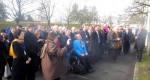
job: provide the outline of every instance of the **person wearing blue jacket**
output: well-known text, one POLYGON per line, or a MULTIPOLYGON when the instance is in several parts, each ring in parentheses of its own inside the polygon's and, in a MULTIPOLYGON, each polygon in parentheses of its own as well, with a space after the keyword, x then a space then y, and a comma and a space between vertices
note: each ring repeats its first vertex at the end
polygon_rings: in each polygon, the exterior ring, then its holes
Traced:
POLYGON ((79 34, 76 35, 77 40, 76 40, 73 42, 73 46, 75 54, 79 57, 80 60, 82 65, 86 68, 89 73, 90 71, 91 73, 92 69, 90 62, 88 58, 88 54, 89 55, 87 51, 85 42, 83 41, 81 35, 79 34))

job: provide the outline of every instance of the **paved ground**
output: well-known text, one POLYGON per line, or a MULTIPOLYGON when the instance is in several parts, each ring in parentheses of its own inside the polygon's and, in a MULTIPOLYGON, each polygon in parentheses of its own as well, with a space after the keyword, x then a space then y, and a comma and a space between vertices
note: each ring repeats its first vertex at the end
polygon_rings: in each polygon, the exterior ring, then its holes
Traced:
MULTIPOLYGON (((60 80, 133 80, 133 76, 135 63, 136 59, 135 58, 135 54, 133 50, 132 50, 130 54, 126 55, 122 54, 118 57, 118 61, 116 63, 112 63, 108 58, 108 56, 106 55, 103 56, 103 61, 95 64, 94 67, 94 69, 95 71, 91 73, 85 75, 69 74, 61 78, 63 79, 60 80)), ((36 80, 44 80, 41 72, 38 72, 36 76, 36 80)), ((5 78, 4 80, 6 80, 5 78)))
MULTIPOLYGON (((133 75, 135 63, 135 55, 133 51, 130 54, 126 55, 122 54, 118 57, 118 61, 116 63, 112 63, 108 58, 107 55, 104 55, 104 60, 102 62, 98 63, 96 63, 96 66, 95 64, 94 69, 95 71, 91 73, 85 75, 69 74, 61 78, 63 79, 60 80, 133 80, 133 75)), ((40 72, 37 75, 37 76, 36 80, 44 80, 40 72)))

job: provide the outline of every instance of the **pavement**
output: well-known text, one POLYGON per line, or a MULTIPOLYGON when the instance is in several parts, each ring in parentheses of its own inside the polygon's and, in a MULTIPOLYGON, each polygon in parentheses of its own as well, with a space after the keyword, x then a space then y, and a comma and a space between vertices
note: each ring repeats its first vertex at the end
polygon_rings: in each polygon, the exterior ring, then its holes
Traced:
MULTIPOLYGON (((96 63, 94 66, 94 72, 86 74, 86 75, 70 74, 68 74, 61 78, 61 80, 133 80, 134 71, 136 59, 135 57, 135 53, 132 49, 130 53, 131 54, 126 55, 125 56, 122 52, 118 58, 118 59, 116 63, 112 63, 108 56, 107 55, 106 53, 103 57, 103 58, 102 62, 96 63)), ((44 80, 41 72, 38 72, 36 76, 36 80, 44 80)))

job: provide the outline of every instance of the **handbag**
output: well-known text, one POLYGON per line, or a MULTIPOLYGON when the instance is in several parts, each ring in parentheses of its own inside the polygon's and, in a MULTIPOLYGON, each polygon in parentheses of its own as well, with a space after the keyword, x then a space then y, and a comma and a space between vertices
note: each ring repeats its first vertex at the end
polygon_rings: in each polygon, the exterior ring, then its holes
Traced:
POLYGON ((5 77, 7 78, 8 77, 12 75, 8 62, 5 67, 4 76, 5 77))

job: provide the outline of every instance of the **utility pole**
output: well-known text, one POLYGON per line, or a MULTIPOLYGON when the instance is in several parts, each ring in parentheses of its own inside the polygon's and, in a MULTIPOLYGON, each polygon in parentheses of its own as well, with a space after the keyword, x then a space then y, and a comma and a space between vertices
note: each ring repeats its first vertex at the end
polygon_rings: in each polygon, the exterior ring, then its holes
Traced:
MULTIPOLYGON (((148 31, 147 44, 146 43, 147 47, 147 53, 149 56, 150 52, 150 13, 148 13, 147 21, 146 30, 148 31)), ((150 11, 150 7, 149 6, 147 11, 149 12, 150 11)), ((147 0, 148 2, 149 5, 150 3, 150 1, 148 0, 147 0)))

